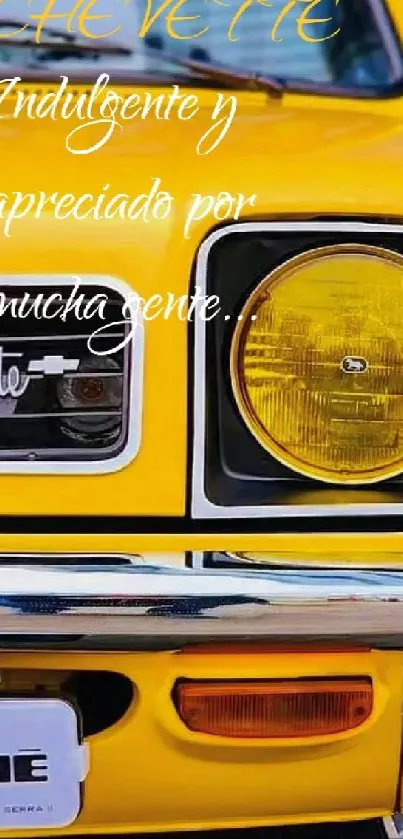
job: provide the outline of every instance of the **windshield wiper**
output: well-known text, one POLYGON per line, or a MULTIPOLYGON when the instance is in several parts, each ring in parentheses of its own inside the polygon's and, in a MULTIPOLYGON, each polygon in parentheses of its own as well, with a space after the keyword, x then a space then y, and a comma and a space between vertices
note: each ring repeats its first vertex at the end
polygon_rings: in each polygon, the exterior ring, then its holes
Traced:
MULTIPOLYGON (((23 35, 23 31, 28 31, 37 32, 37 27, 33 24, 31 24, 22 19, 14 18, 0 17, 0 29, 4 29, 10 27, 17 31, 22 30, 20 34, 23 35)), ((70 42, 76 40, 76 36, 72 33, 67 33, 49 26, 45 25, 41 29, 50 36, 60 38, 70 42)), ((6 44, 6 40, 2 38, 0 44, 3 40, 6 44)))
POLYGON ((223 84, 227 87, 252 91, 259 91, 268 92, 274 95, 281 96, 285 88, 284 82, 280 78, 266 76, 262 74, 241 71, 216 63, 207 63, 190 59, 180 59, 182 66, 219 83, 223 84))
POLYGON ((251 91, 263 91, 280 97, 286 88, 283 79, 256 73, 242 71, 217 62, 202 61, 173 54, 150 45, 145 48, 146 52, 175 65, 192 71, 197 74, 222 84, 227 87, 251 91))
POLYGON ((57 53, 62 53, 67 52, 69 55, 73 53, 87 53, 91 55, 113 55, 128 56, 132 55, 132 51, 128 48, 118 44, 107 43, 92 45, 79 42, 55 42, 51 40, 45 41, 43 39, 39 45, 34 39, 25 39, 14 42, 13 47, 22 49, 27 47, 40 50, 48 50, 57 53))
MULTIPOLYGON (((17 38, 13 38, 8 41, 4 38, 0 38, 0 46, 4 45, 8 45, 14 48, 22 48, 31 47, 35 49, 44 49, 62 52, 73 52, 96 54, 122 55, 129 56, 133 54, 131 48, 106 39, 101 42, 92 43, 83 39, 79 39, 74 33, 65 33, 51 27, 43 26, 43 32, 49 37, 38 42, 32 37, 28 36, 24 37, 24 32, 17 38)), ((4 18, 0 18, 0 30, 10 27, 17 29, 21 29, 25 26, 25 32, 36 32, 36 27, 23 20, 4 18)))
MULTIPOLYGON (((134 50, 127 46, 106 39, 101 42, 89 43, 73 34, 63 32, 48 26, 44 26, 43 31, 49 38, 38 43, 35 38, 25 37, 22 31, 20 38, 14 38, 9 42, 4 39, 0 39, 0 45, 10 43, 15 48, 27 48, 40 49, 63 53, 83 53, 96 55, 127 56, 149 55, 160 60, 191 71, 197 75, 211 80, 233 89, 252 91, 264 91, 276 96, 281 96, 286 88, 283 79, 256 73, 243 71, 214 61, 189 58, 165 51, 159 44, 153 44, 151 38, 148 46, 146 42, 143 48, 134 50)), ((0 17, 0 29, 10 27, 36 32, 35 26, 17 18, 0 17)))

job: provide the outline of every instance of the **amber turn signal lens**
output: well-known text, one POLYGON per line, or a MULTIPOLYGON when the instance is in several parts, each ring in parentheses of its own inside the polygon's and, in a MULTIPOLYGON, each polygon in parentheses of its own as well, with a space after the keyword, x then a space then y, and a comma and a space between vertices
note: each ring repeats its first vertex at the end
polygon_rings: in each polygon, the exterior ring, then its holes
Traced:
POLYGON ((248 299, 234 333, 231 350, 231 377, 234 396, 247 427, 265 450, 294 471, 322 481, 338 484, 367 484, 393 477, 403 472, 403 259, 399 254, 380 248, 361 245, 335 245, 300 254, 275 270, 262 281, 248 299))
POLYGON ((182 683, 177 686, 177 709, 182 720, 190 730, 197 732, 235 738, 287 738, 323 736, 351 730, 359 726, 369 718, 373 705, 372 682, 367 679, 324 681, 303 680, 259 682, 194 682, 182 683))

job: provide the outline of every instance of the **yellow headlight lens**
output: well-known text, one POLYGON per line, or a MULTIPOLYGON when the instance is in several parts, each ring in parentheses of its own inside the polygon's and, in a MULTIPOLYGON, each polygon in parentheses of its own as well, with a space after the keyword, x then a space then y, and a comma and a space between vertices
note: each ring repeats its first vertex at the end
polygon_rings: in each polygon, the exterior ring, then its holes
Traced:
POLYGON ((289 261, 267 277, 250 296, 235 330, 231 350, 231 380, 238 407, 248 427, 263 447, 280 461, 302 474, 327 482, 356 484, 373 482, 394 476, 403 471, 403 257, 383 249, 360 245, 339 245, 308 252, 289 261))

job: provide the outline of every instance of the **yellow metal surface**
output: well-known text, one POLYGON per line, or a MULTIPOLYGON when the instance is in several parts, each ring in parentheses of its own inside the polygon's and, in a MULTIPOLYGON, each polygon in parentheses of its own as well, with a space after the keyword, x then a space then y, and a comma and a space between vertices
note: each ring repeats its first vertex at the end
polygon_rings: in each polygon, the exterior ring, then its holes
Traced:
MULTIPOLYGON (((238 93, 238 112, 225 139, 210 155, 198 156, 195 150, 201 135, 211 126, 211 113, 217 96, 213 91, 198 90, 200 113, 188 122, 144 120, 126 124, 99 152, 83 156, 71 155, 65 147, 67 128, 63 121, 1 120, 0 146, 8 160, 2 172, 2 193, 19 190, 25 193, 98 194, 108 182, 110 194, 150 192, 154 177, 160 178, 160 188, 171 192, 175 199, 172 213, 164 221, 84 220, 58 220, 45 212, 39 220, 32 214, 12 225, 10 237, 2 236, 2 273, 28 274, 107 275, 120 278, 143 297, 171 292, 175 297, 188 293, 195 251, 216 222, 212 214, 193 224, 186 239, 183 229, 193 192, 216 195, 221 191, 257 195, 256 209, 246 206, 242 217, 275 218, 338 214, 384 214, 389 217, 402 215, 402 105, 400 100, 354 102, 330 97, 287 95, 279 101, 258 93, 238 93)), ((145 325, 145 373, 141 444, 139 453, 130 465, 110 475, 0 476, 1 514, 85 514, 184 515, 186 489, 188 324, 174 316, 148 321, 145 325)), ((8 103, 3 101, 2 113, 7 113, 8 103)), ((116 92, 130 94, 130 87, 116 92)), ((26 85, 27 91, 39 88, 26 85)))
POLYGON ((148 556, 152 562, 185 563, 185 551, 230 551, 261 552, 299 556, 303 559, 308 556, 318 560, 323 557, 340 557, 343 562, 351 563, 355 555, 367 565, 373 565, 387 557, 395 565, 401 564, 403 556, 403 532, 387 533, 376 532, 344 533, 255 533, 213 533, 209 534, 107 533, 64 533, 60 534, 0 533, 0 554, 39 553, 101 553, 143 554, 148 556))
MULTIPOLYGON (((90 753, 90 772, 85 783, 83 809, 78 820, 66 833, 163 831, 176 829, 222 827, 371 817, 385 815, 393 810, 398 779, 403 691, 403 654, 394 652, 308 653, 193 654, 159 653, 76 655, 58 652, 53 654, 0 653, 0 671, 12 667, 16 668, 113 670, 127 675, 137 687, 138 698, 120 722, 104 732, 88 738, 90 753), (371 677, 374 685, 374 710, 369 720, 360 728, 350 732, 319 738, 267 741, 232 741, 226 738, 190 732, 178 718, 171 700, 171 691, 177 678, 277 678, 358 676, 371 677)), ((58 835, 53 830, 29 835, 58 835)))

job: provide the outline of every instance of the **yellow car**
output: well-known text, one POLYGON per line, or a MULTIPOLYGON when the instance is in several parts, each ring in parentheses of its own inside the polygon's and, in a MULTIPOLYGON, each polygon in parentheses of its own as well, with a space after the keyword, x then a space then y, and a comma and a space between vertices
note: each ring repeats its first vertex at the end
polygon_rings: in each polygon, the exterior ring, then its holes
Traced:
POLYGON ((383 819, 387 834, 400 837, 403 679, 403 55, 402 0, 293 0, 279 4, 233 0, 125 3, 101 0, 62 14, 50 3, 5 2, 0 6, 0 200, 0 836, 97 835, 383 819))

